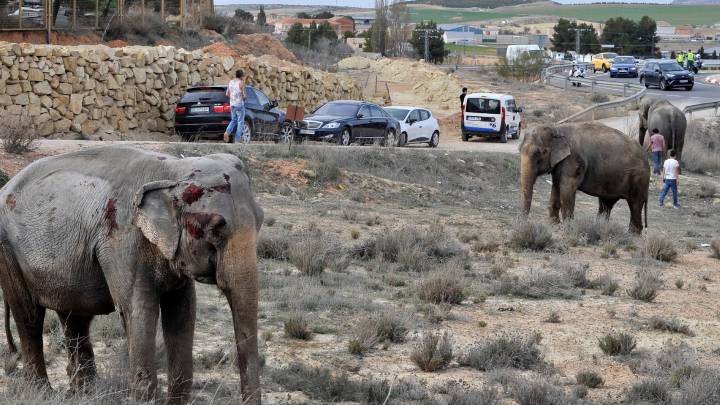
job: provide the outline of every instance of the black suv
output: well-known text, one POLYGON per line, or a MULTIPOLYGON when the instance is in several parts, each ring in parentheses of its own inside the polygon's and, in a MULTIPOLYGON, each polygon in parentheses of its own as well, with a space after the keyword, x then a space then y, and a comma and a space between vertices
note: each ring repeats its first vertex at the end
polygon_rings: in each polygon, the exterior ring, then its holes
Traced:
POLYGON ((640 82, 644 84, 646 88, 656 84, 660 89, 665 90, 677 87, 681 87, 687 90, 692 90, 694 83, 694 75, 675 61, 671 60, 647 60, 645 64, 644 68, 640 75, 640 82))
MULTIPOLYGON (((225 94, 227 85, 212 85, 208 86, 189 87, 175 109, 175 131, 185 141, 193 141, 201 138, 222 139, 223 134, 231 119, 231 109, 228 98, 225 94)), ((247 99, 245 101, 245 124, 244 131, 249 131, 252 140, 271 140, 277 142, 291 142, 294 132, 291 122, 287 121, 285 112, 277 107, 277 101, 271 100, 261 91, 251 86, 246 86, 247 99)))

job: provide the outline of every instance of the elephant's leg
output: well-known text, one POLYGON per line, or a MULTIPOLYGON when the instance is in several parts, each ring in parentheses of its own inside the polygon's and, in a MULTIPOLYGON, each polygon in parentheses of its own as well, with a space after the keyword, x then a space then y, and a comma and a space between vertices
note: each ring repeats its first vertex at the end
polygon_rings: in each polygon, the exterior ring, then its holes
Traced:
POLYGON ((193 378, 193 365, 192 352, 196 305, 194 284, 189 281, 181 289, 167 293, 161 297, 161 321, 165 344, 167 348, 168 370, 168 395, 167 404, 183 404, 187 402, 192 384, 193 378))
POLYGON ((43 326, 46 309, 37 304, 27 288, 19 266, 12 252, 0 245, 0 284, 2 288, 5 301, 9 307, 18 331, 21 346, 22 358, 24 363, 23 372, 29 379, 44 385, 50 386, 46 368, 43 350, 43 326))
POLYGON ((560 190, 561 212, 563 221, 574 218, 574 208, 575 204, 576 194, 578 188, 574 181, 568 181, 561 183, 560 190))
POLYGON ((559 212, 561 207, 560 192, 560 181, 558 177, 554 175, 552 177, 552 185, 549 206, 549 212, 550 220, 554 223, 559 222, 559 212))
MULTIPOLYGON (((159 308, 159 301, 156 293, 148 281, 144 281, 138 276, 133 292, 131 307, 121 309, 124 314, 128 337, 128 344, 130 372, 129 383, 132 396, 138 400, 148 400, 154 398, 157 387, 157 376, 155 362, 155 341, 159 308)), ((169 346, 167 350, 173 350, 169 346)))
POLYGON ((65 341, 68 352, 68 365, 66 370, 70 380, 71 388, 81 390, 85 384, 92 382, 97 376, 93 350, 89 335, 89 329, 93 316, 83 316, 61 313, 59 315, 65 326, 65 341))
POLYGON ((614 198, 599 198, 599 207, 598 216, 602 216, 606 219, 609 219, 612 210, 615 204, 617 203, 618 199, 614 198))
POLYGON ((629 232, 640 234, 643 228, 642 215, 643 208, 645 203, 643 199, 638 198, 636 199, 628 199, 628 205, 630 209, 631 215, 630 223, 629 228, 629 232))

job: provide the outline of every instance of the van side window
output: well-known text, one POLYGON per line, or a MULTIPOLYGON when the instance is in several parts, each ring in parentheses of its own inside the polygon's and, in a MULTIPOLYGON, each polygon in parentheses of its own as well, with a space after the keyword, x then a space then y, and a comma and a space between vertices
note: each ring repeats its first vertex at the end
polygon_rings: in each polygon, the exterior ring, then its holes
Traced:
POLYGON ((466 99, 466 112, 471 113, 496 114, 500 114, 500 100, 492 99, 470 98, 472 99, 466 99))
POLYGON ((507 103, 506 101, 508 111, 512 112, 516 112, 516 107, 515 100, 511 99, 512 100, 507 100, 507 103))

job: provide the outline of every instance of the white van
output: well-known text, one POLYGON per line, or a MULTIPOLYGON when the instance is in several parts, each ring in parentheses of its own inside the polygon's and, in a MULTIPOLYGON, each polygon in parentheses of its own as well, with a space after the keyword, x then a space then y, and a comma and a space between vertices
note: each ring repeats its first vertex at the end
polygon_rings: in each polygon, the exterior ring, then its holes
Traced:
POLYGON ((503 143, 507 142, 508 136, 512 139, 518 139, 520 135, 522 120, 521 116, 522 108, 517 107, 513 96, 504 94, 478 93, 472 93, 465 97, 463 104, 461 127, 463 141, 467 141, 471 136, 496 137, 503 143))
POLYGON ((543 58, 543 59, 547 57, 546 53, 537 45, 508 45, 506 52, 506 60, 509 65, 513 65, 515 61, 520 55, 524 53, 528 53, 532 56, 543 58))

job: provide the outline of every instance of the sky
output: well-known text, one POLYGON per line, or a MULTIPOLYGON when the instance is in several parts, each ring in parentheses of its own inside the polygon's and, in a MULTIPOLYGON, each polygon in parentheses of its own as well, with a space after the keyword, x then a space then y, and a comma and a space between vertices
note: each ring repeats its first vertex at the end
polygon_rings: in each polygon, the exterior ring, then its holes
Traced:
POLYGON ((215 4, 227 5, 228 4, 274 4, 297 5, 312 5, 329 6, 352 7, 357 7, 374 8, 374 0, 268 0, 264 1, 252 0, 215 0, 215 4))

